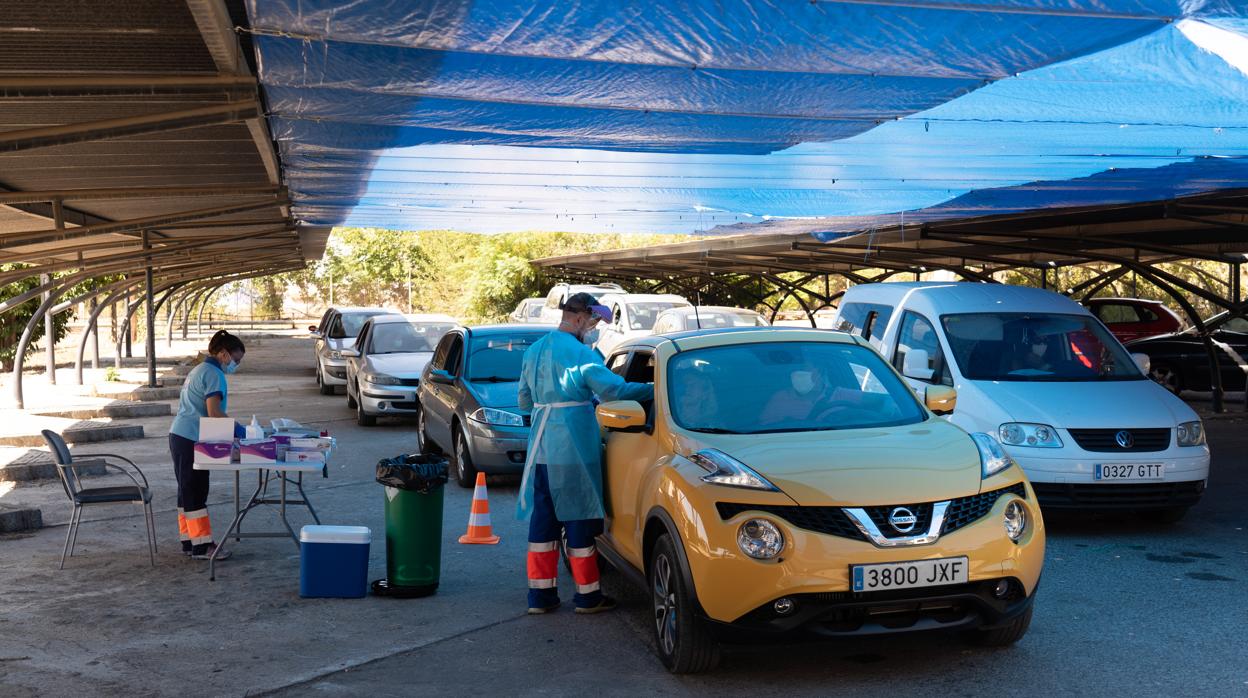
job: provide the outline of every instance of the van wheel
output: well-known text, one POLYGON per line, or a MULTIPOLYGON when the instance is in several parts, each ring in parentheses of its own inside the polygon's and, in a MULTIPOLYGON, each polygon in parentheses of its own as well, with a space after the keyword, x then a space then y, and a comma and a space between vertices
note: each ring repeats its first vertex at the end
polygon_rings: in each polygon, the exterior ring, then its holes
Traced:
POLYGON ((453 442, 454 446, 451 460, 454 464, 454 476, 458 485, 463 488, 474 488, 476 480, 477 471, 471 457, 465 437, 461 428, 455 427, 453 434, 453 442))
POLYGON ((697 673, 713 669, 719 663, 720 647, 693 610, 693 600, 686 586, 672 538, 664 533, 655 542, 648 565, 648 581, 652 593, 654 626, 656 646, 660 659, 669 671, 676 674, 697 673))
POLYGON ((1033 614, 1034 606, 1028 608, 1025 612, 1003 627, 972 632, 971 639, 974 643, 982 646, 997 647, 1012 645, 1021 639, 1028 631, 1033 614))

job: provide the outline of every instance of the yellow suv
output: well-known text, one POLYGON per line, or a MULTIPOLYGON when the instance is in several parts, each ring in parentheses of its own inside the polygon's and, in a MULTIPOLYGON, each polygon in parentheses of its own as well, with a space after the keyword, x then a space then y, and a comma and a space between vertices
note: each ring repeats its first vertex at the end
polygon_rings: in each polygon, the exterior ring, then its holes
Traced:
POLYGON ((989 434, 969 434, 936 415, 951 413, 957 399, 951 387, 930 386, 922 403, 900 377, 862 338, 837 332, 780 328, 750 328, 642 337, 621 345, 607 359, 608 367, 632 381, 654 381, 654 404, 623 401, 600 404, 597 415, 606 439, 605 478, 609 520, 599 548, 609 563, 651 592, 657 652, 669 670, 680 673, 706 670, 718 663, 719 641, 751 642, 796 634, 825 637, 940 629, 966 630, 981 643, 1011 644, 1026 634, 1043 563, 1045 534, 1034 493, 1022 472, 989 434))

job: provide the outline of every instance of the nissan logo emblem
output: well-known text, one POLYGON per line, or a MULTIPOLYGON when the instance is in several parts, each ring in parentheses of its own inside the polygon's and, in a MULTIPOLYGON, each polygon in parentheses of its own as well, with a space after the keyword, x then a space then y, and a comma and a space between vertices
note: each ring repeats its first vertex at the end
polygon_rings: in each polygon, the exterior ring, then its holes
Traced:
POLYGON ((917 521, 917 517, 908 509, 904 507, 896 507, 890 514, 888 518, 888 522, 894 529, 900 533, 909 533, 915 528, 917 521))
POLYGON ((1131 432, 1123 430, 1116 433, 1115 438, 1116 443, 1122 448, 1125 449, 1131 448, 1134 444, 1134 438, 1131 432))

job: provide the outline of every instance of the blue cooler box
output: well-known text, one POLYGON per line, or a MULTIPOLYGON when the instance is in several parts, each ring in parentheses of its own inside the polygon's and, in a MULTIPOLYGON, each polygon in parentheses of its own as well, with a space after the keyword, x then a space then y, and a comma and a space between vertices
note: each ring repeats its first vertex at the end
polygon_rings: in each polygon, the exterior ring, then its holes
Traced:
POLYGON ((300 597, 358 598, 366 596, 371 532, 368 527, 350 526, 305 525, 300 530, 301 561, 300 597))

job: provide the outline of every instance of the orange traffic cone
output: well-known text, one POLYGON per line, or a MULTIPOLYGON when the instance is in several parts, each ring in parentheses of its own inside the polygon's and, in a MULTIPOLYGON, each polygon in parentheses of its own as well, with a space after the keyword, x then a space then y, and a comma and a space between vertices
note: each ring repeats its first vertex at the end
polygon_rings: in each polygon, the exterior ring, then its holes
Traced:
POLYGON ((462 544, 497 544, 500 538, 492 533, 488 497, 484 473, 478 472, 476 480, 467 532, 457 540, 462 544))

